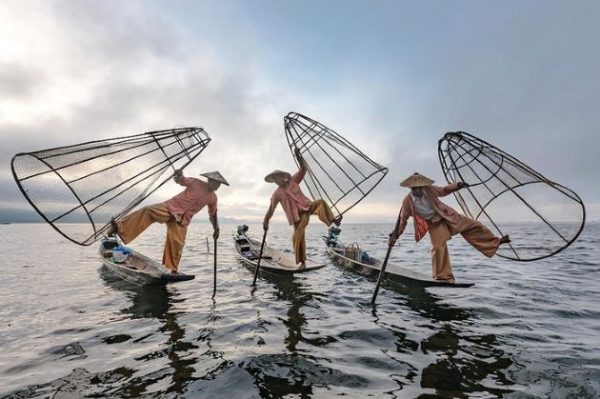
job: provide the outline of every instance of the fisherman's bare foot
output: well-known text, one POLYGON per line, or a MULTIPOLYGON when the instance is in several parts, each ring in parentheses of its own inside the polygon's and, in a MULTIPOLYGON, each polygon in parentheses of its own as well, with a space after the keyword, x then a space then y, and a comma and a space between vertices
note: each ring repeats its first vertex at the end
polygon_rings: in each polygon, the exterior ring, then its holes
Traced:
POLYGON ((171 274, 178 274, 178 271, 174 270, 171 270, 171 274))
POLYGON ((509 235, 506 235, 502 236, 500 240, 500 244, 504 244, 512 242, 511 241, 509 235))
POLYGON ((343 217, 343 215, 339 215, 339 216, 335 218, 335 219, 331 222, 335 225, 339 227, 342 221, 343 217))
POLYGON ((306 269, 306 263, 304 260, 303 263, 302 261, 298 267, 298 270, 302 270, 306 269))
POLYGON ((451 278, 434 278, 434 281, 439 282, 449 283, 453 284, 455 283, 455 279, 451 278))

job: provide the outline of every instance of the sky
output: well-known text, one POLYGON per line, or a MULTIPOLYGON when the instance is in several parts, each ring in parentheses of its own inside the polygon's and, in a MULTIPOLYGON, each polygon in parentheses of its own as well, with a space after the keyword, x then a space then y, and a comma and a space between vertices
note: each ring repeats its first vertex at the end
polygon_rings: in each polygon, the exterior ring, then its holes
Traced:
MULTIPOLYGON (((294 166, 285 138, 282 118, 290 111, 300 112, 329 126, 390 171, 379 187, 345 216, 348 222, 394 222, 405 191, 397 183, 417 170, 439 182, 445 181, 437 156, 437 141, 448 131, 464 130, 502 148, 549 178, 576 191, 585 202, 589 220, 600 220, 600 189, 597 169, 600 150, 600 40, 600 2, 594 1, 288 1, 5 1, 0 2, 0 163, 0 212, 19 213, 30 209, 13 180, 10 164, 13 154, 179 126, 202 126, 212 139, 208 148, 185 172, 191 176, 218 169, 232 185, 218 189, 220 217, 261 221, 275 186, 264 182, 264 176, 274 169, 293 170, 294 166)), ((171 183, 148 199, 149 203, 163 201, 181 190, 171 183)), ((285 220, 280 209, 275 220, 285 220)))

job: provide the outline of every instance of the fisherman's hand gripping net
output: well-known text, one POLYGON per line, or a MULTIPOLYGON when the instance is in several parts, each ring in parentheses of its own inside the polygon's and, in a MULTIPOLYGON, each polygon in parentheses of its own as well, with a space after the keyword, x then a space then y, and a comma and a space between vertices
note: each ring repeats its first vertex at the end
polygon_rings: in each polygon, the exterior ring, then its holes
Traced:
POLYGON ((345 213, 368 195, 387 174, 388 169, 375 162, 348 141, 334 131, 318 122, 298 113, 291 112, 284 119, 286 135, 290 149, 293 155, 295 147, 299 149, 308 166, 308 172, 304 180, 313 198, 326 200, 336 217, 345 213))
POLYGON ((447 181, 451 183, 462 181, 471 184, 468 188, 453 193, 465 214, 478 220, 499 235, 509 234, 512 241, 509 245, 501 245, 496 255, 506 258, 521 261, 533 261, 554 255, 574 242, 582 230, 585 222, 585 207, 579 196, 571 190, 548 179, 512 156, 492 145, 465 132, 449 132, 438 142, 438 152, 441 165, 447 181))
POLYGON ((108 227, 111 217, 117 218, 127 213, 168 180, 175 169, 183 169, 206 148, 211 140, 202 128, 189 127, 150 132, 137 135, 91 142, 15 155, 12 160, 12 171, 15 180, 24 195, 36 211, 63 236, 80 245, 89 245, 96 241, 108 227))

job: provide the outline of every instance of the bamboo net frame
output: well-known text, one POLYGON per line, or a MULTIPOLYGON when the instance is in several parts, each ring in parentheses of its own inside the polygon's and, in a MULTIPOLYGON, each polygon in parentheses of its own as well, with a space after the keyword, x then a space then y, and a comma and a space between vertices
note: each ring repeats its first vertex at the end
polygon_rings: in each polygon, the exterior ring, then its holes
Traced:
POLYGON ((388 169, 374 161, 343 137, 328 127, 308 117, 291 111, 284 119, 284 126, 289 147, 293 156, 295 148, 299 149, 309 168, 304 180, 313 199, 322 199, 327 202, 336 216, 344 214, 365 198, 379 183, 387 175, 388 169))
POLYGON ((510 154, 489 143, 466 132, 447 132, 438 143, 438 152, 440 163, 447 181, 451 183, 462 181, 471 184, 468 188, 456 191, 454 195, 465 214, 483 223, 499 235, 510 234, 512 242, 499 248, 497 255, 509 259, 526 262, 543 259, 556 254, 566 248, 577 239, 584 227, 586 214, 584 203, 574 191, 547 178, 510 154))
POLYGON ((127 213, 169 180, 172 175, 168 170, 183 169, 207 148, 211 139, 202 128, 184 127, 166 130, 154 131, 136 135, 94 141, 73 145, 17 154, 11 160, 11 169, 16 183, 27 200, 43 219, 62 235, 74 243, 87 246, 99 239, 107 229, 111 218, 117 219, 127 213))

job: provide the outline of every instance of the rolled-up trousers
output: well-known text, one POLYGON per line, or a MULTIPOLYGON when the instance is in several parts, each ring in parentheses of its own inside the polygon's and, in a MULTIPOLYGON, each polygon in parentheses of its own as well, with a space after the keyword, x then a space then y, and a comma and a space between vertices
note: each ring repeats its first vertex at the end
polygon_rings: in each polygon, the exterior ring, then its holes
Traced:
POLYGON ((186 238, 187 226, 184 226, 177 222, 174 216, 170 214, 165 204, 161 203, 144 207, 128 215, 124 218, 117 222, 118 226, 118 235, 126 245, 133 240, 147 228, 152 224, 156 222, 167 225, 167 232, 163 255, 162 263, 168 268, 177 272, 186 238))
POLYGON ((429 232, 432 246, 431 250, 432 262, 432 275, 434 279, 441 280, 454 281, 454 277, 450 261, 447 245, 447 241, 454 235, 459 233, 475 248, 488 257, 494 256, 500 244, 500 238, 495 236, 490 230, 479 222, 461 215, 456 223, 439 218, 429 222, 429 232))
POLYGON ((300 263, 306 260, 305 230, 309 222, 310 216, 314 214, 318 216, 320 220, 328 226, 333 222, 334 216, 330 208, 324 200, 320 199, 314 201, 309 205, 309 209, 300 213, 300 219, 294 223, 294 231, 292 239, 296 259, 296 263, 300 263))

